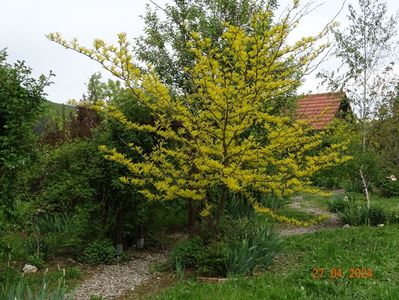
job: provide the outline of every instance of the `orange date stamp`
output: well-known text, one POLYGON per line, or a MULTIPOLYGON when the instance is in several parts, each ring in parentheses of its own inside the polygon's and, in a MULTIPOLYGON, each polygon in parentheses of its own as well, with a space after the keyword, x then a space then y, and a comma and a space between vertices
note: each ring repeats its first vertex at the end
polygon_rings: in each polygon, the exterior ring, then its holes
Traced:
POLYGON ((328 278, 332 279, 337 278, 339 278, 360 279, 371 278, 374 276, 374 271, 370 268, 349 268, 348 270, 344 270, 341 268, 338 268, 334 267, 330 269, 322 268, 313 268, 311 271, 311 277, 316 280, 321 279, 328 278))

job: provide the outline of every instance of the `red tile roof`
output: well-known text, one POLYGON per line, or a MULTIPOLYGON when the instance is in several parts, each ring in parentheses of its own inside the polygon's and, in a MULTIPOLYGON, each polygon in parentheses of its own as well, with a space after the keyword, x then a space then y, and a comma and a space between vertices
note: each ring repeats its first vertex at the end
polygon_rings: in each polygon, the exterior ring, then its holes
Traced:
POLYGON ((319 130, 322 129, 331 122, 336 115, 345 96, 345 93, 324 93, 322 94, 316 94, 308 95, 298 100, 296 114, 298 119, 301 120, 309 121, 312 126, 319 130))

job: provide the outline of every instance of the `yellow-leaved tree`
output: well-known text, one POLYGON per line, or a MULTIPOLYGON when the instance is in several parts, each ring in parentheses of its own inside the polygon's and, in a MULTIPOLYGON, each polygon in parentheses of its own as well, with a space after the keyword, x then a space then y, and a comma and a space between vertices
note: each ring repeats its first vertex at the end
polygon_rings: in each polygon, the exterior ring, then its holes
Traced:
POLYGON ((68 42, 57 33, 50 34, 49 38, 65 47, 79 52, 97 61, 106 69, 121 80, 132 93, 140 104, 147 108, 155 121, 151 124, 140 124, 129 120, 115 107, 106 103, 99 103, 96 107, 124 124, 127 130, 144 131, 155 135, 157 142, 150 153, 145 153, 138 145, 130 144, 131 148, 141 155, 142 159, 134 161, 116 149, 101 147, 107 159, 120 163, 129 169, 132 176, 121 178, 124 183, 134 185, 149 201, 165 201, 175 199, 187 199, 203 203, 201 215, 208 220, 211 227, 215 230, 231 193, 242 194, 245 201, 249 201, 257 211, 268 214, 277 220, 307 225, 301 222, 278 215, 262 205, 252 196, 254 192, 279 196, 287 196, 300 191, 314 191, 310 177, 320 170, 339 164, 349 158, 342 155, 343 143, 321 147, 322 133, 314 131, 303 122, 296 121, 288 116, 272 115, 269 103, 291 91, 300 84, 300 80, 327 45, 316 45, 325 32, 313 37, 303 38, 293 43, 288 43, 288 36, 298 22, 294 8, 278 21, 273 23, 270 12, 260 12, 254 15, 248 27, 242 28, 226 24, 218 46, 211 46, 211 40, 193 32, 190 43, 195 59, 195 66, 189 71, 195 91, 189 95, 170 90, 149 66, 145 68, 132 57, 134 52, 124 33, 119 35, 117 45, 109 45, 101 40, 95 40, 92 48, 83 47, 75 40, 68 42), (221 191, 216 199, 210 198, 210 190, 216 187, 221 191))

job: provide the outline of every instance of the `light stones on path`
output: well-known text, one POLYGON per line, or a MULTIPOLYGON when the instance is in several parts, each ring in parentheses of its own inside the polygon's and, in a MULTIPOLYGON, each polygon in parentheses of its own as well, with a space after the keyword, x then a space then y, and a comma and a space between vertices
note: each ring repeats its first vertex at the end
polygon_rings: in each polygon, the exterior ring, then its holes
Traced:
POLYGON ((30 273, 36 273, 38 269, 37 267, 29 264, 25 264, 23 268, 23 271, 25 274, 30 273))

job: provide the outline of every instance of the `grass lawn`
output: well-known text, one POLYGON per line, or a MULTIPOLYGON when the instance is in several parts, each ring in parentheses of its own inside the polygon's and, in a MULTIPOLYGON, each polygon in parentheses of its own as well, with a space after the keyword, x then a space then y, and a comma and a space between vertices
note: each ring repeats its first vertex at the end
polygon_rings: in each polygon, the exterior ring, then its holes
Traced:
POLYGON ((220 284, 201 284, 194 281, 183 281, 154 298, 159 299, 399 299, 399 225, 392 225, 381 228, 373 228, 363 227, 346 229, 342 228, 310 234, 287 237, 285 241, 285 248, 272 267, 264 275, 251 279, 242 279, 220 284), (349 278, 351 268, 367 268, 373 271, 373 278, 349 278), (343 278, 329 278, 332 267, 342 271, 343 278), (319 268, 317 275, 320 276, 320 268, 324 269, 323 279, 312 279, 312 268, 319 268))
POLYGON ((325 196, 310 194, 302 194, 302 199, 300 203, 301 208, 310 209, 315 208, 322 209, 327 211, 328 209, 328 205, 329 201, 335 197, 340 197, 333 194, 332 192, 330 196, 325 196))
MULTIPOLYGON (((399 211, 399 197, 394 197, 386 198, 376 194, 371 193, 370 200, 371 205, 379 206, 388 210, 393 211, 399 211)), ((360 193, 350 192, 347 195, 360 203, 365 203, 365 199, 363 194, 360 193)))

